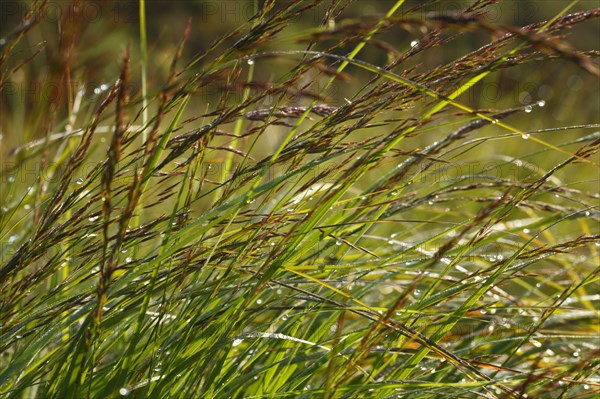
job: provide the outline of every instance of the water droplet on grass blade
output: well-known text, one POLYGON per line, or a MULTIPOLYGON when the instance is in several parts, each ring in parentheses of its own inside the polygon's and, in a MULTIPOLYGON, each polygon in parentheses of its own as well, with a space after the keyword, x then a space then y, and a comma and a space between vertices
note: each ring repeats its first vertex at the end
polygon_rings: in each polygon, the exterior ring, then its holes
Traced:
POLYGON ((539 100, 537 103, 538 106, 540 107, 544 107, 546 103, 545 100, 539 100))
POLYGON ((252 65, 254 64, 254 60, 252 59, 248 59, 247 62, 248 65, 252 65))
POLYGON ((119 394, 123 396, 125 396, 129 395, 130 391, 124 387, 119 389, 119 394))
POLYGON ((520 137, 522 137, 522 139, 527 140, 530 138, 530 134, 524 134, 520 137))
POLYGON ((524 110, 527 114, 528 113, 532 112, 533 108, 531 105, 529 105, 525 107, 524 110))

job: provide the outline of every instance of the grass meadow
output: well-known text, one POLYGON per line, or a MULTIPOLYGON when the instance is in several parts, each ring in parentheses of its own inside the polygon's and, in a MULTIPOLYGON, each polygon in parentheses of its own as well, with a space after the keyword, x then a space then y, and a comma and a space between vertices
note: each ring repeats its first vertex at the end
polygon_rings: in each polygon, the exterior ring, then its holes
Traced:
POLYGON ((514 398, 591 399, 600 396, 600 155, 599 7, 597 1, 427 1, 365 0, 131 1, 0 1, 0 397, 13 399, 148 398, 514 398))

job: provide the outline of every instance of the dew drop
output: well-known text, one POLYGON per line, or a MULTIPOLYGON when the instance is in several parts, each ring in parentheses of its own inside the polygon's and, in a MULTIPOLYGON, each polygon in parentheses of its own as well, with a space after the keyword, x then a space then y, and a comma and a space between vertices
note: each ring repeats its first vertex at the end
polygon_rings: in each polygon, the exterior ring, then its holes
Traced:
POLYGON ((120 388, 119 393, 120 395, 124 396, 128 396, 130 392, 129 390, 123 387, 124 388, 120 388))
POLYGON ((413 293, 415 297, 419 297, 421 295, 421 291, 419 290, 415 290, 413 293))
POLYGON ((520 137, 522 137, 522 139, 527 140, 530 138, 530 134, 524 134, 520 137))
POLYGON ((524 228, 522 231, 524 232, 522 233, 529 234, 530 232, 530 230, 528 228, 524 228))
POLYGON ((126 259, 126 263, 131 263, 132 262, 132 258, 131 257, 127 257, 126 259))
POLYGON ((98 220, 99 218, 99 216, 92 216, 87 219, 91 222, 94 222, 98 220))
POLYGON ((341 246, 342 242, 343 241, 338 241, 340 240, 336 241, 336 245, 339 246, 341 246))
POLYGON ((531 105, 529 105, 525 107, 524 110, 527 114, 528 113, 532 112, 533 108, 531 105))
POLYGON ((232 344, 232 346, 235 346, 233 347, 240 345, 243 341, 243 339, 235 339, 232 344))
POLYGON ((261 305, 263 301, 261 300, 263 299, 257 299, 256 303, 260 305, 260 303, 261 305))
POLYGON ((419 43, 419 41, 417 40, 412 40, 410 44, 412 48, 414 48, 418 47, 419 43))
POLYGON ((544 107, 546 103, 545 100, 539 100, 538 102, 537 100, 537 105, 540 107, 544 107))
POLYGON ((76 184, 79 185, 83 184, 84 181, 83 178, 79 178, 76 180, 76 184))
POLYGON ((254 64, 254 60, 252 59, 248 59, 247 62, 248 65, 252 65, 254 64))

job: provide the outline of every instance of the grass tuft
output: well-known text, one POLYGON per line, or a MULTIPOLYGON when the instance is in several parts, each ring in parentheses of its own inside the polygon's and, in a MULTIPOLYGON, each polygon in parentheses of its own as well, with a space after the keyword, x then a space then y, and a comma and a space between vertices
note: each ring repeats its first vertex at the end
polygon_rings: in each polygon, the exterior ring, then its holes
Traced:
POLYGON ((0 29, 0 178, 0 398, 380 398, 594 398, 600 394, 599 310, 600 241, 598 48, 586 48, 598 27, 599 10, 586 8, 586 2, 551 3, 528 22, 492 17, 509 5, 486 0, 467 2, 456 12, 435 10, 436 2, 392 2, 254 1, 245 22, 211 24, 216 39, 210 45, 191 11, 170 27, 179 38, 173 43, 156 33, 154 3, 140 0, 135 31, 104 16, 93 22, 84 18, 85 2, 77 2, 64 14, 48 26, 49 1, 33 1, 13 24, 0 29), (87 47, 88 36, 101 41, 87 47))

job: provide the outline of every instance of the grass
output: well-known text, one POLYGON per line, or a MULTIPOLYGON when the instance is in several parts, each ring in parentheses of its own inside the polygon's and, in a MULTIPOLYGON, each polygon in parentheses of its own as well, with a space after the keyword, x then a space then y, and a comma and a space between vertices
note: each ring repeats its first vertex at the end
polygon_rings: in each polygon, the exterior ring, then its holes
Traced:
POLYGON ((198 53, 186 53, 195 26, 193 19, 179 31, 180 43, 172 44, 167 66, 159 65, 149 23, 152 2, 139 1, 141 45, 121 47, 117 74, 100 68, 89 80, 107 82, 90 89, 71 84, 90 74, 74 49, 87 27, 85 19, 63 17, 57 62, 51 69, 41 57, 53 43, 35 43, 50 3, 42 1, 32 7, 0 40, 2 136, 0 307, 0 397, 10 398, 313 398, 594 398, 600 393, 599 358, 600 245, 598 177, 600 133, 597 117, 598 49, 576 49, 566 33, 595 27, 600 12, 575 2, 552 7, 554 15, 520 27, 489 18, 496 5, 489 1, 470 2, 461 13, 431 11, 436 4, 408 5, 401 0, 358 20, 362 6, 344 1, 252 2, 254 16, 198 53), (31 98, 15 95, 15 83, 38 77, 44 90, 59 81, 60 95, 31 98), (519 96, 485 97, 485 89, 508 85, 513 81, 519 96), (584 86, 576 96, 538 71, 584 86))

